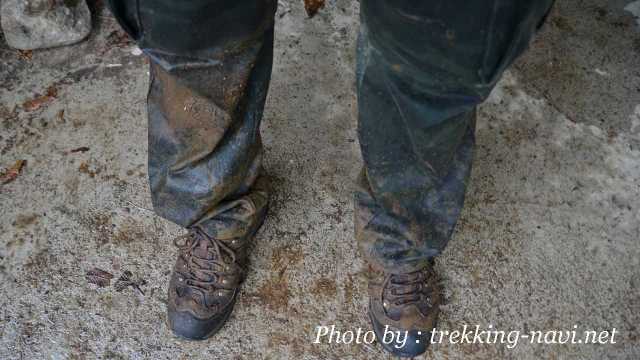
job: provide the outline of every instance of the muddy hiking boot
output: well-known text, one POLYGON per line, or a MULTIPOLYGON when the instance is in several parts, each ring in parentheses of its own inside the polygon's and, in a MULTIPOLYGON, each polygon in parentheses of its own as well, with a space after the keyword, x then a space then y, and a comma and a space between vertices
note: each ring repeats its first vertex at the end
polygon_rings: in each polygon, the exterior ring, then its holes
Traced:
POLYGON ((370 304, 369 309, 369 314, 377 340, 384 349, 396 356, 403 357, 412 357, 420 355, 427 350, 430 340, 432 331, 436 325, 439 311, 439 307, 442 302, 442 290, 438 278, 431 265, 414 272, 403 273, 373 272, 369 281, 370 304))
POLYGON ((175 334, 186 339, 199 340, 205 339, 215 334, 224 324, 230 315, 235 304, 240 284, 244 279, 247 245, 255 230, 246 236, 240 238, 220 239, 207 235, 203 230, 197 227, 192 227, 187 234, 174 240, 174 244, 179 248, 178 258, 175 264, 169 287, 168 306, 168 319, 170 327, 175 334))

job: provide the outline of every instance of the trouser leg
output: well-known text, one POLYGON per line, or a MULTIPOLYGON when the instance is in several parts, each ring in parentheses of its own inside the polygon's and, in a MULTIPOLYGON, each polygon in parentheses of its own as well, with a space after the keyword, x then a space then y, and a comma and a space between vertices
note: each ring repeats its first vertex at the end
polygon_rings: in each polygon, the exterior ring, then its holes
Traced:
POLYGON ((496 0, 477 2, 458 0, 416 1, 410 0, 361 0, 361 25, 358 49, 357 89, 359 105, 358 132, 365 166, 356 198, 356 235, 362 252, 369 262, 390 271, 411 271, 421 267, 444 249, 452 233, 462 207, 471 165, 474 140, 476 106, 486 98, 504 71, 525 48, 554 0, 534 0, 516 1, 496 0))
POLYGON ((136 40, 151 62, 150 87, 147 102, 149 122, 149 178, 153 205, 157 214, 184 227, 199 226, 212 236, 223 238, 240 236, 263 218, 266 209, 267 191, 261 173, 262 151, 259 128, 271 73, 273 45, 273 22, 276 0, 194 0, 184 1, 162 0, 111 0, 110 5, 119 22, 136 40))

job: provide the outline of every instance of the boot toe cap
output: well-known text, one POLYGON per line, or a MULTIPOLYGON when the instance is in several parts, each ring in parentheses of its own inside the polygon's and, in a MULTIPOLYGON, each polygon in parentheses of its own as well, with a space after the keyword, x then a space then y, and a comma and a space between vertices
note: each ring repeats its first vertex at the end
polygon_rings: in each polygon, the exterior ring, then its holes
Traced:
POLYGON ((170 327, 173 332, 180 337, 191 340, 203 340, 213 336, 216 332, 220 330, 230 315, 232 310, 231 307, 225 311, 210 318, 202 319, 195 316, 190 312, 186 311, 168 311, 168 318, 170 327))
POLYGON ((383 348, 395 356, 408 358, 415 357, 427 351, 430 341, 431 331, 409 330, 397 329, 391 326, 387 327, 370 314, 370 316, 374 332, 378 341, 383 348), (394 334, 400 332, 404 341, 401 344, 395 341, 395 336, 393 341, 385 343, 384 339, 385 330, 394 332, 394 334))

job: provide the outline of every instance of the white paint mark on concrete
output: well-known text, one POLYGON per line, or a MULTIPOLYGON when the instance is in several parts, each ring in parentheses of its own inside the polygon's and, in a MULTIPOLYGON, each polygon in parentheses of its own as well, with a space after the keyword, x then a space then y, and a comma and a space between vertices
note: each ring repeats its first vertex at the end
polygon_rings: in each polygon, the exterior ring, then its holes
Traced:
POLYGON ((638 0, 628 4, 624 9, 634 15, 639 26, 640 26, 640 0, 638 0))
POLYGON ((594 70, 596 74, 601 75, 599 76, 609 77, 610 75, 609 73, 598 68, 595 68, 594 70))
POLYGON ((142 50, 138 47, 136 46, 132 48, 130 52, 131 52, 132 55, 137 56, 141 55, 142 54, 142 50))

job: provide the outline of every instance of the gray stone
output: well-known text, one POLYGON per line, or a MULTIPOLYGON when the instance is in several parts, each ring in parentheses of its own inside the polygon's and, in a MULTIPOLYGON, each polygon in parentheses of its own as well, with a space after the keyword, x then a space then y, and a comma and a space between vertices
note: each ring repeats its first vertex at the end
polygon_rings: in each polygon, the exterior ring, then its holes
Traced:
POLYGON ((85 0, 3 0, 0 10, 0 22, 8 45, 16 49, 27 50, 60 46, 76 43, 87 37, 91 29, 91 15, 85 0))

